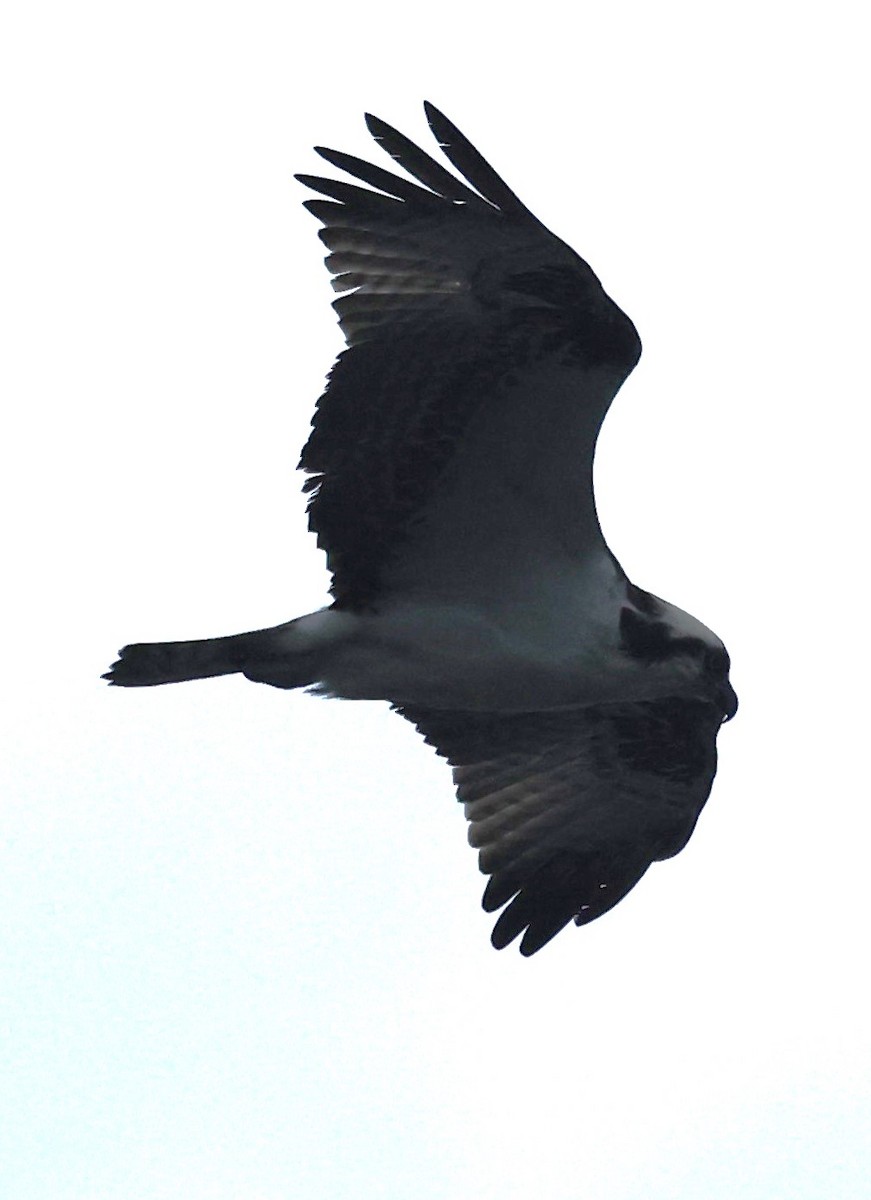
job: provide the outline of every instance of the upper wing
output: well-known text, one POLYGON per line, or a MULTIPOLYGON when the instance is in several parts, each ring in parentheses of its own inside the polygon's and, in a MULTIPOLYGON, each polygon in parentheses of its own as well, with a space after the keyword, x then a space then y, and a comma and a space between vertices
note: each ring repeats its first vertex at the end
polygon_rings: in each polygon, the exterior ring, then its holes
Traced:
POLYGON ((533 955, 571 920, 583 925, 608 911, 626 895, 653 862, 675 855, 687 843, 711 788, 716 768, 716 734, 726 715, 717 705, 702 700, 671 699, 512 715, 444 712, 406 708, 398 709, 452 765, 455 784, 470 824, 469 842, 480 850, 479 868, 490 877, 482 903, 488 913, 507 905, 493 929, 492 944, 500 950, 522 933, 521 954, 533 955))
POLYGON ((632 323, 608 297, 586 263, 541 225, 466 139, 441 113, 426 105, 430 127, 448 159, 463 176, 465 183, 384 122, 367 116, 371 134, 416 183, 349 155, 318 147, 318 154, 371 188, 308 175, 297 178, 329 198, 305 202, 325 227, 319 234, 332 253, 326 259, 336 290, 348 293, 334 302, 348 343, 332 370, 299 465, 311 474, 310 524, 327 554, 338 605, 367 607, 383 585, 385 569, 432 498, 434 486, 476 422, 488 435, 477 454, 497 462, 504 448, 506 487, 530 470, 514 459, 534 452, 560 507, 554 525, 566 525, 568 492, 577 498, 579 517, 592 508, 591 468, 594 441, 609 401, 637 360, 641 346, 632 323))

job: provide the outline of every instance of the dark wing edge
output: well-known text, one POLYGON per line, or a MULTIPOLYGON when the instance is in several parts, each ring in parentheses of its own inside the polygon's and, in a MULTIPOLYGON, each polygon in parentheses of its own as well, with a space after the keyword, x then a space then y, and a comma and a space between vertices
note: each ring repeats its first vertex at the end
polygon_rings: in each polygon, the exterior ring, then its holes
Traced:
POLYGON ((716 735, 724 717, 718 706, 702 700, 670 699, 523 714, 451 713, 405 707, 397 709, 453 767, 454 781, 470 825, 469 842, 479 850, 479 868, 490 877, 481 903, 488 913, 504 907, 490 938, 495 948, 502 949, 521 935, 520 954, 532 956, 573 920, 584 925, 610 911, 638 882, 652 863, 674 856, 687 844, 711 789, 716 769, 716 735))

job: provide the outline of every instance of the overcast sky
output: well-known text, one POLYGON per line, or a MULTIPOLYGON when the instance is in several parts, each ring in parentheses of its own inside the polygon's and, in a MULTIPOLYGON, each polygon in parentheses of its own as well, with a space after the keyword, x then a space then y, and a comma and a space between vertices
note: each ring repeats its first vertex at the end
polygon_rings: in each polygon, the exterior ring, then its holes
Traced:
POLYGON ((852 6, 640 4, 535 4, 517 12, 451 1, 433 5, 236 3, 30 3, 9 5, 0 34, 2 113, 3 460, 5 781, 0 839, 0 1195, 7 1200, 762 1200, 846 1200, 864 1194, 871 1165, 867 713, 867 240, 865 56, 852 6), (491 950, 480 877, 446 767, 386 706, 318 701, 228 678, 163 689, 110 690, 99 679, 123 642, 218 635, 276 623, 325 604, 328 576, 306 525, 295 465, 325 373, 340 345, 321 245, 292 172, 317 169, 316 142, 385 161, 361 121, 369 109, 431 148, 420 102, 428 98, 453 117, 540 218, 584 256, 639 328, 646 352, 609 416, 596 463, 601 523, 633 580, 696 614, 726 640, 742 710, 720 736, 721 770, 689 849, 651 872, 619 908, 584 930, 569 929, 532 960, 491 950))

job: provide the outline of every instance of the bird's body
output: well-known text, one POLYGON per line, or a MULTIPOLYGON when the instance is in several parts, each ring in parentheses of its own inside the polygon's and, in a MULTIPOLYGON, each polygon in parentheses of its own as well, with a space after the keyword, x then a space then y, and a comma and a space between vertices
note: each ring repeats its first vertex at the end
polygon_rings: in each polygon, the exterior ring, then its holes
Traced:
POLYGON ((137 686, 239 672, 256 681, 349 699, 386 699, 450 760, 489 882, 484 901, 489 911, 511 901, 493 932, 498 947, 522 932, 521 950, 532 954, 572 918, 582 924, 614 906, 653 860, 678 852, 689 836, 714 779, 716 729, 736 711, 724 646, 700 621, 631 584, 603 540, 593 498, 592 469, 596 438, 609 404, 640 354, 639 336, 584 262, 538 223, 454 126, 429 105, 430 123, 443 149, 476 192, 383 122, 368 118, 375 139, 424 187, 333 150, 319 153, 378 191, 305 175, 302 181, 333 198, 307 202, 322 223, 335 287, 350 293, 336 302, 349 346, 334 366, 300 465, 309 473, 310 519, 333 573, 333 605, 265 631, 203 641, 127 646, 108 676, 116 685, 137 686))

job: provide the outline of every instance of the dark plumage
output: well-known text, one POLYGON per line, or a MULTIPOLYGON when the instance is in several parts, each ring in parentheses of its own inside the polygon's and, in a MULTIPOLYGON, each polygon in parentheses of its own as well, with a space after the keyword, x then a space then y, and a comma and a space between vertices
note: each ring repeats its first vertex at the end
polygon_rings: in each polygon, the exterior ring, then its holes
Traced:
POLYGON ((697 619, 631 583, 601 537, 593 496, 592 468, 596 437, 611 401, 640 355, 639 335, 584 261, 540 223, 452 123, 427 104, 429 126, 457 176, 378 118, 367 117, 368 129, 409 178, 341 152, 319 147, 320 156, 358 182, 302 174, 299 179, 322 197, 305 203, 320 222, 347 347, 332 369, 299 464, 308 475, 310 523, 332 571, 333 606, 269 629, 219 639, 126 647, 106 678, 120 686, 141 686, 236 672, 279 688, 306 688, 347 699, 383 699, 409 720, 451 765, 482 870, 490 876, 483 903, 489 913, 504 908, 491 937, 498 949, 520 936, 520 952, 532 955, 571 920, 582 925, 610 910, 655 862, 678 853, 690 836, 715 778, 717 731, 737 710, 724 644, 697 619))

